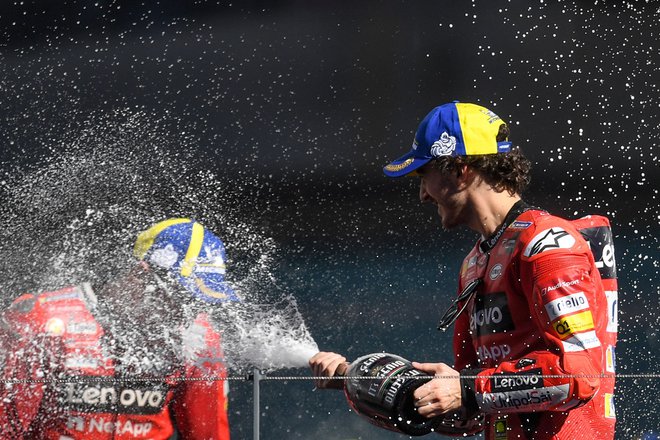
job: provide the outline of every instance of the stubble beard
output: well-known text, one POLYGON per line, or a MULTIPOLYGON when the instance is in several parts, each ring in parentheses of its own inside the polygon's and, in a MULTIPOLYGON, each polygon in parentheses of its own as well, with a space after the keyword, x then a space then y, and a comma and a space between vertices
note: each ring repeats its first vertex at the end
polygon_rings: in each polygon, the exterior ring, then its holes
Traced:
POLYGON ((443 230, 448 231, 452 230, 465 223, 460 205, 449 198, 443 206, 441 211, 439 203, 438 205, 438 214, 440 218, 443 230), (442 210, 444 212, 444 216, 442 212, 442 210))

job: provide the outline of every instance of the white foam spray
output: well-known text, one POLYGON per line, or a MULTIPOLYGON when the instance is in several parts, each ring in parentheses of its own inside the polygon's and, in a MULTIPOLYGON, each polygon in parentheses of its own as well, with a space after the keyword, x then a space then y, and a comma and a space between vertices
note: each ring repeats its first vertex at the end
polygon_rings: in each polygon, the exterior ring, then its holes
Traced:
MULTIPOLYGON (((134 264, 131 254, 133 241, 139 232, 165 218, 179 216, 194 218, 223 238, 227 247, 229 278, 244 301, 206 309, 222 332, 225 353, 230 369, 245 370, 254 367, 269 369, 305 366, 309 357, 318 351, 294 300, 285 287, 277 286, 273 271, 278 253, 276 244, 241 212, 241 202, 231 198, 240 196, 240 188, 233 184, 233 194, 222 190, 230 185, 204 168, 204 158, 198 155, 194 140, 171 128, 176 122, 126 110, 109 114, 89 115, 85 121, 73 127, 64 139, 51 140, 62 149, 41 159, 38 165, 20 169, 4 163, 2 167, 12 169, 3 176, 0 228, 0 288, 3 307, 21 293, 49 290, 90 281, 97 291, 134 264)), ((166 308, 154 306, 152 311, 163 318, 149 323, 149 329, 140 328, 141 332, 166 335, 170 333, 166 308)), ((127 325, 118 337, 133 345, 140 335, 129 334, 131 326, 127 325)), ((145 359, 154 354, 150 347, 137 347, 131 356, 145 359)), ((159 338, 166 345, 174 343, 168 338, 159 338)))
POLYGON ((291 367, 306 367, 309 358, 319 351, 317 344, 312 338, 298 310, 295 300, 291 296, 280 299, 277 303, 263 304, 252 304, 248 303, 228 304, 221 313, 214 314, 215 317, 222 313, 221 321, 232 320, 221 327, 229 329, 223 339, 228 356, 233 362, 239 365, 248 365, 263 369, 273 369, 291 367))

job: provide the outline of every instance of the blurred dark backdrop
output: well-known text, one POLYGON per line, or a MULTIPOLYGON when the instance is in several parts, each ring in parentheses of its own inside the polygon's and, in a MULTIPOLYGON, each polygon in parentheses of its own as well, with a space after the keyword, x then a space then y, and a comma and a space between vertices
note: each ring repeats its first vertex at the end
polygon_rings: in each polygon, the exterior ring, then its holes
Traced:
MULTIPOLYGON (((469 231, 442 232, 433 211, 420 209, 414 180, 386 181, 381 166, 409 149, 417 123, 433 106, 456 99, 486 105, 511 124, 512 138, 534 163, 533 182, 526 199, 561 215, 605 214, 613 220, 622 287, 620 372, 656 372, 658 363, 658 186, 660 3, 590 1, 526 2, 376 1, 225 1, 25 0, 0 3, 0 122, 2 190, 16 173, 39 168, 80 136, 88 120, 121 109, 161 121, 167 132, 194 140, 184 145, 194 170, 215 172, 224 198, 221 209, 235 211, 274 238, 281 248, 280 278, 300 299, 300 307, 321 347, 357 356, 367 351, 389 351, 415 358, 448 358, 448 338, 433 331, 437 314, 453 285, 460 260, 475 238, 469 231)), ((337 394, 312 392, 310 384, 287 383, 282 389, 266 385, 264 438, 390 438, 350 414, 337 394)), ((657 428, 658 412, 642 400, 657 401, 658 380, 621 382, 619 436, 628 439, 657 428)), ((236 438, 251 438, 250 385, 236 385, 232 427, 236 438)))

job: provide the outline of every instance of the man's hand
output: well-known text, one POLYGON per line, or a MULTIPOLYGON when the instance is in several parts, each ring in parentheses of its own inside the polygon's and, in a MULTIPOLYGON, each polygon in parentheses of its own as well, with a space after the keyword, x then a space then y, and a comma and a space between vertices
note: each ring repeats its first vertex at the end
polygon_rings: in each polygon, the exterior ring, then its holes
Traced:
MULTIPOLYGON (((345 374, 348 364, 345 357, 339 354, 330 352, 320 352, 309 359, 309 364, 314 376, 326 376, 330 377, 337 376, 342 376, 345 374)), ((335 389, 341 389, 343 386, 343 380, 337 379, 318 379, 314 381, 316 388, 335 389)))
POLYGON ((415 390, 413 395, 415 400, 414 404, 419 414, 427 418, 435 417, 451 411, 458 410, 462 405, 461 394, 460 373, 443 363, 424 363, 412 362, 413 367, 434 376, 451 376, 447 377, 433 379, 415 390))

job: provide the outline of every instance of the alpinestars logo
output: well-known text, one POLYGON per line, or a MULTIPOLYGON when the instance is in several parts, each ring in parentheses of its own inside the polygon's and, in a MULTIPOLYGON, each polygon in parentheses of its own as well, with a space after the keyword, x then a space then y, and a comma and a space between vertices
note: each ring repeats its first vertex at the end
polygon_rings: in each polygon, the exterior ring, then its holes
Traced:
POLYGON ((566 231, 560 227, 553 227, 538 234, 530 241, 523 254, 526 257, 530 257, 552 249, 570 249, 575 243, 575 238, 566 231))

